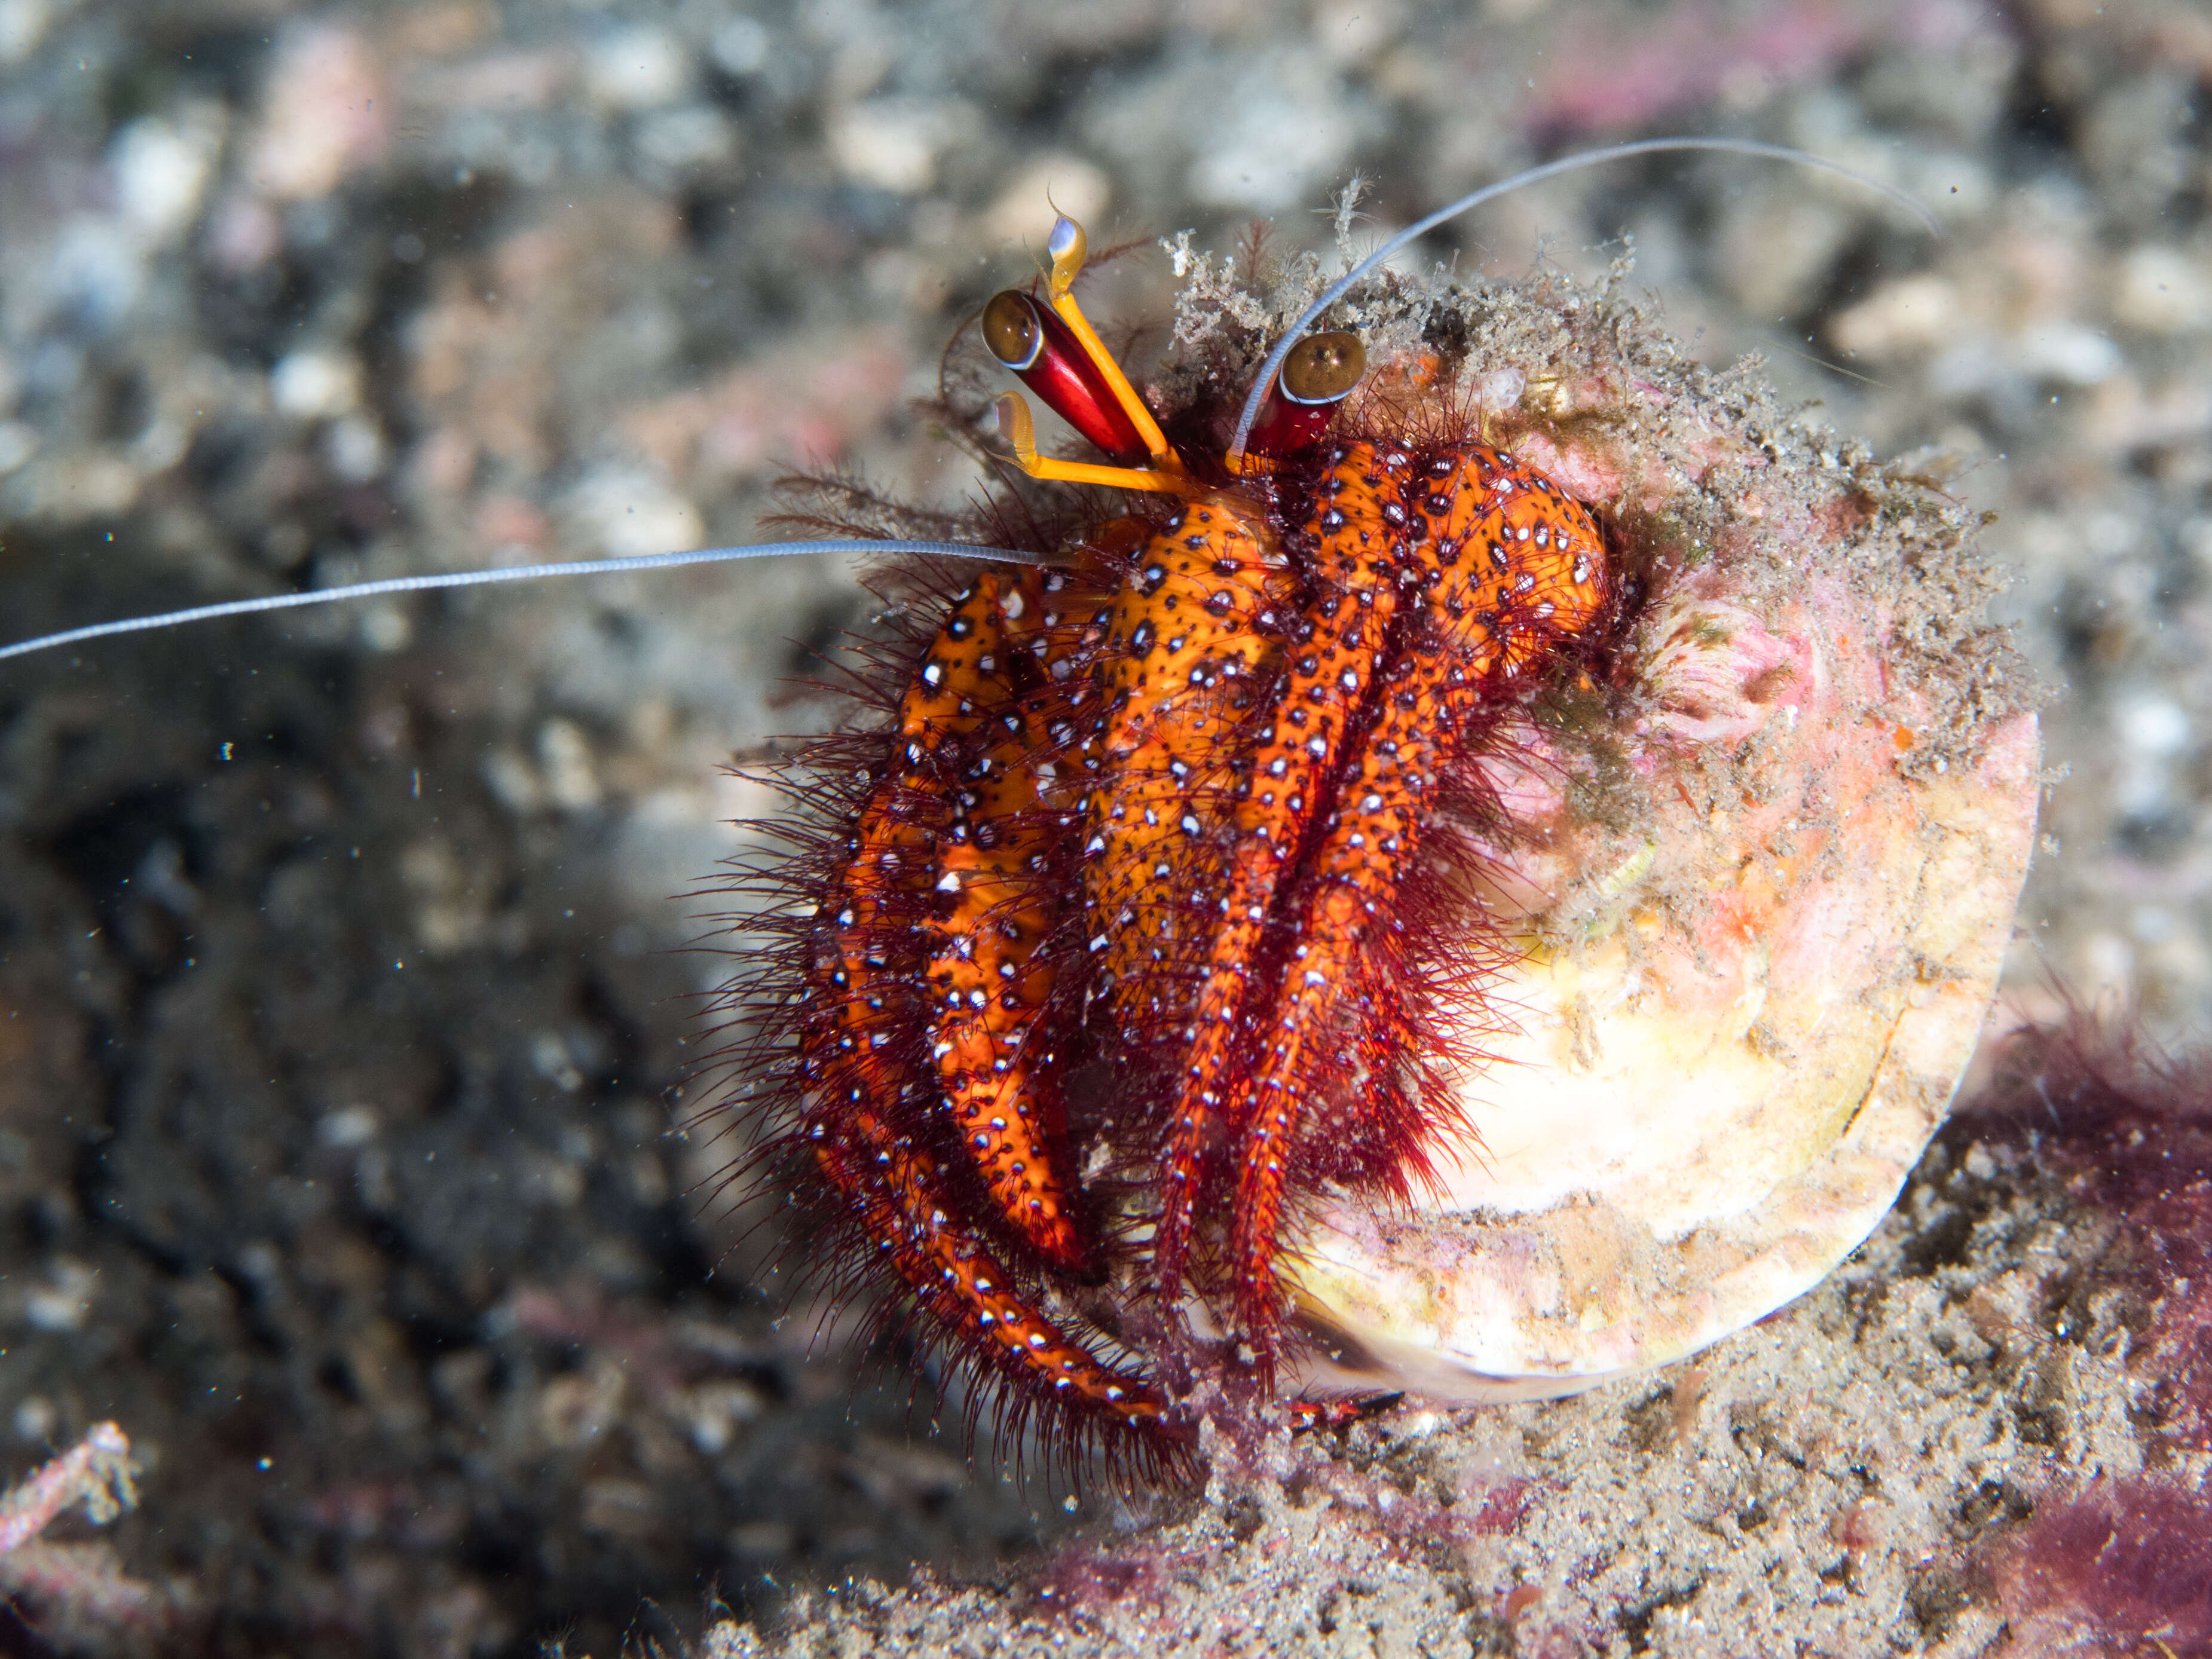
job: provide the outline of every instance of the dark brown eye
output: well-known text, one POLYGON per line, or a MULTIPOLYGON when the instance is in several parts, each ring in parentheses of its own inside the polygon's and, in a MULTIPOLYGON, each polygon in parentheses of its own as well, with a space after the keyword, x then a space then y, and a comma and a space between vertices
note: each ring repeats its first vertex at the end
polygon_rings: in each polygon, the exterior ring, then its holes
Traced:
POLYGON ((1044 337, 1031 300, 1017 290, 1000 290, 987 305, 981 316, 981 334, 988 349, 1007 368, 1018 371, 1029 368, 1036 361, 1044 337))
POLYGON ((1279 383, 1285 397, 1304 404, 1328 404, 1340 400, 1356 386, 1364 372, 1364 349, 1357 335, 1345 331, 1312 335, 1298 342, 1284 362, 1279 383))

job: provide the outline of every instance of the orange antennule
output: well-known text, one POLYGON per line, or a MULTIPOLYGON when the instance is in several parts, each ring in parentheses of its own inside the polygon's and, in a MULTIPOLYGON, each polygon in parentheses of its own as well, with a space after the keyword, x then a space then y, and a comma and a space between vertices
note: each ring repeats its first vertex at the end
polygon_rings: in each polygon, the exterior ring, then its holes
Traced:
POLYGON ((1182 465, 1154 417, 1101 340, 1073 295, 1072 284, 1085 262, 1088 240, 1080 224, 1063 215, 1059 216, 1046 245, 1053 263, 1048 285, 1054 310, 1084 347, 1102 380, 1134 425, 1156 466, 1178 471, 1182 465))

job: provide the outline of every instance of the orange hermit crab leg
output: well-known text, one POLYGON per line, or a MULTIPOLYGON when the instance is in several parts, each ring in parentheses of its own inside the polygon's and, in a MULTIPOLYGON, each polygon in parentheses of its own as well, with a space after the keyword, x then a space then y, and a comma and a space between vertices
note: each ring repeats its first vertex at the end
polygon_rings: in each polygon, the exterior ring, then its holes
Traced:
MULTIPOLYGON (((831 1185, 854 1206, 855 1224, 931 1315, 969 1340, 972 1351, 1039 1396, 1140 1425, 1156 1424, 1164 1408, 1159 1394, 1137 1376, 1110 1367, 1031 1306, 999 1255, 964 1218, 951 1176, 933 1152, 932 1106, 943 1073, 921 1067, 901 1039, 912 1027, 911 969, 918 952, 942 965, 966 927, 999 914, 999 906, 939 914, 941 895, 966 889, 958 849, 980 839, 981 818, 964 798, 988 720, 1003 716, 1014 653, 1007 648, 1008 615, 1044 617, 1043 589, 1062 580, 1055 572, 985 576, 964 592, 902 702, 900 767, 876 786, 854 834, 823 940, 831 956, 811 975, 816 1006, 801 1033, 805 1116, 798 1134, 831 1185)), ((1069 1222, 1041 1136, 1018 1114, 1002 1121, 975 1161, 1011 1226, 1051 1254, 1053 1230, 1069 1222)), ((938 1061, 975 1041, 980 1051, 995 1051, 995 1030, 964 1029, 969 988, 956 987, 963 1012, 930 1026, 938 1061)), ((1041 998, 1003 1006, 1017 1023, 1041 998)))
POLYGON ((833 1127, 827 1115, 816 1118, 811 1127, 817 1164, 833 1187, 855 1205, 860 1226, 912 1288, 919 1303, 997 1368, 1070 1407, 1095 1410, 1138 1427, 1158 1426, 1165 1406, 1158 1392, 1133 1375, 1113 1370, 1031 1307, 986 1244, 960 1224, 933 1159, 855 1100, 854 1109, 833 1127))
MULTIPOLYGON (((1158 1030, 1163 1009, 1183 1026, 1192 939, 1205 940, 1219 921, 1212 897, 1223 889, 1212 827, 1235 780, 1232 763, 1250 702, 1267 684, 1279 647, 1270 630, 1291 604, 1280 556, 1261 544, 1246 517, 1221 505, 1194 501, 1135 550, 1134 564, 1105 615, 1101 690, 1107 708, 1095 785, 1084 804, 1084 934, 1097 967, 1099 989, 1127 1030, 1158 1030)), ((1192 1195, 1209 1161, 1205 1123, 1171 1123, 1153 1249, 1176 1252, 1169 1281, 1178 1273, 1192 1195)))
POLYGON ((1032 1308, 988 1246, 962 1222, 935 1160, 908 1134, 900 1133, 877 1103, 895 1098, 899 1087, 877 1049, 875 1020, 864 1005, 875 987, 855 981, 855 999, 840 1012, 845 1032, 832 1059, 814 1068, 805 1135, 823 1176, 854 1206, 859 1228, 912 1289, 921 1306, 963 1338, 994 1366, 1068 1406, 1093 1409, 1139 1426, 1157 1424, 1164 1407, 1159 1394, 1137 1376, 1112 1369, 1032 1308))
POLYGON ((1330 1134, 1370 1143, 1418 1146, 1419 1117, 1403 1091, 1401 974, 1390 961, 1396 894, 1416 855, 1439 779, 1463 760, 1500 681, 1509 681, 1600 617, 1607 595, 1602 538, 1585 508, 1483 447, 1460 458, 1439 459, 1402 481, 1409 506, 1451 504, 1435 518, 1408 511, 1395 560, 1415 575, 1382 683, 1369 692, 1358 773, 1342 783, 1291 936, 1297 941, 1267 1047, 1247 1069, 1229 1114, 1241 1126, 1233 1245, 1237 1321, 1264 1352, 1280 1320, 1280 1293, 1273 1267, 1284 1197, 1309 1103, 1328 1097, 1325 1079, 1346 1069, 1343 1027, 1349 1021, 1371 1092, 1360 1126, 1330 1125, 1330 1134))
POLYGON ((1237 850, 1218 888, 1218 928, 1194 1010, 1181 1090, 1170 1119, 1165 1187, 1154 1242, 1154 1272, 1164 1298, 1179 1294, 1200 1187, 1234 1127, 1227 1080, 1246 1038, 1245 1009, 1272 967, 1260 959, 1279 886, 1296 866, 1324 797, 1326 781, 1346 738, 1345 714, 1367 683, 1398 599, 1379 549, 1366 546, 1362 526, 1378 522, 1371 449, 1359 445, 1338 462, 1317 488, 1322 534, 1310 559, 1304 614, 1285 628, 1287 660, 1272 699, 1273 717, 1261 727, 1232 809, 1237 850))
POLYGON ((1063 1151, 1063 1118, 1047 1055, 1032 1052, 1030 1041, 1054 986, 1055 972, 1040 951, 1055 917, 1046 886, 1051 851, 1065 833, 1042 797, 1036 757, 1048 748, 1051 706, 1018 697, 1012 673, 1025 663, 1048 689, 1054 663, 1066 654, 1066 636, 1052 636, 1042 573, 982 574, 955 605, 901 713, 908 740, 958 733, 985 742, 952 780, 951 821, 936 854, 934 890, 945 909, 929 930, 933 943, 925 975, 932 994, 931 1058, 958 1134, 1005 1222, 1054 1266, 1079 1272, 1088 1260, 1058 1167, 1063 1151))

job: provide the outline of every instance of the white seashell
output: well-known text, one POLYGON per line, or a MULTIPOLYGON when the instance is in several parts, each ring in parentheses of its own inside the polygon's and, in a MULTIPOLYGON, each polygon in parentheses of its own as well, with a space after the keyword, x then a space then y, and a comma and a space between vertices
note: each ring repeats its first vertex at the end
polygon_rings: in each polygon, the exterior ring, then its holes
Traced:
POLYGON ((1343 1196, 1321 1207, 1301 1244, 1301 1322, 1310 1339, 1287 1380, 1312 1395, 1401 1389, 1455 1404, 1563 1395, 1678 1358, 1756 1321, 1814 1285, 1872 1232, 1943 1116, 1989 1010, 2031 854, 2040 781, 2035 716, 2012 713, 1979 732, 1953 763, 1929 696, 1905 684, 1894 653, 1898 594, 1862 556, 1810 577, 1778 532, 1674 580, 1652 600, 1629 648, 1637 684, 1635 729, 1527 735, 1527 758, 1498 782, 1521 836, 1487 903, 1520 909, 1526 951, 1462 1036, 1493 1059, 1463 1079, 1468 1123, 1440 1159, 1443 1188, 1408 1211, 1343 1196))

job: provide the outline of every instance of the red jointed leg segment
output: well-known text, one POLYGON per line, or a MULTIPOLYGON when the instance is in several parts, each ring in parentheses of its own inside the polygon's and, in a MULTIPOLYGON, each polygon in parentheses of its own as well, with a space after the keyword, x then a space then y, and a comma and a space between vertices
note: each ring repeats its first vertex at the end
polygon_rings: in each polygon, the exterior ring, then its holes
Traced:
POLYGON ((1056 636, 1048 635, 1049 572, 992 573, 963 592, 902 702, 896 762, 861 814, 831 907, 805 1038, 803 1135, 825 1178, 852 1207, 852 1221, 933 1316, 1030 1398, 1158 1431, 1165 1402, 1142 1377, 1109 1364, 1040 1311, 954 1191, 957 1179, 933 1147, 957 1138, 995 1203, 984 1217, 1056 1264, 1082 1254, 1049 1141, 1057 1130, 1030 1086, 1025 1046, 1051 983, 1035 951, 1043 929, 1034 892, 1042 872, 1031 848, 1052 816, 1038 797, 1035 766, 1008 767, 1007 744, 1035 761, 1026 695, 1049 685, 1056 636), (930 1001, 917 1010, 911 974, 921 966, 930 1001), (917 1029, 931 1046, 926 1057, 910 1049, 917 1029), (938 1117, 949 1109, 955 1138, 938 1117))

